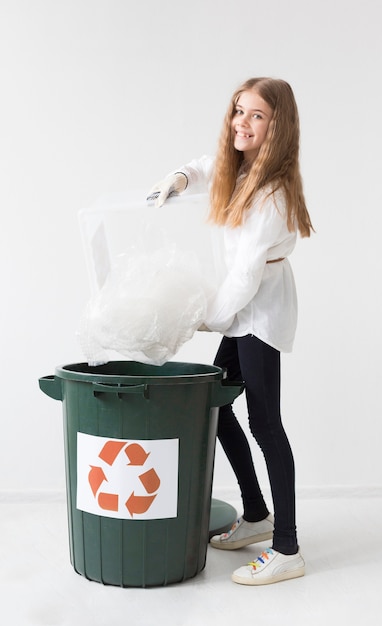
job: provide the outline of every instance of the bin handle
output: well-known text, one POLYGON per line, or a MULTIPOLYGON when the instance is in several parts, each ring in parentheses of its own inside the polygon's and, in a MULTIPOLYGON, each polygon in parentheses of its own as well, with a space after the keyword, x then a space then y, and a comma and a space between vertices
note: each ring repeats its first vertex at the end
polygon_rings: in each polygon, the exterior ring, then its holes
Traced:
POLYGON ((215 381, 215 385, 212 386, 211 405, 213 407, 220 407, 225 405, 230 404, 244 391, 245 385, 243 381, 230 381, 225 378, 221 380, 215 381))
POLYGON ((61 379, 53 375, 43 377, 39 378, 39 386, 41 390, 47 395, 53 399, 63 401, 62 390, 61 379))
POLYGON ((92 382, 93 392, 96 397, 101 393, 115 393, 120 397, 125 394, 142 394, 145 399, 149 399, 149 384, 130 385, 128 386, 116 385, 105 383, 98 383, 92 382))

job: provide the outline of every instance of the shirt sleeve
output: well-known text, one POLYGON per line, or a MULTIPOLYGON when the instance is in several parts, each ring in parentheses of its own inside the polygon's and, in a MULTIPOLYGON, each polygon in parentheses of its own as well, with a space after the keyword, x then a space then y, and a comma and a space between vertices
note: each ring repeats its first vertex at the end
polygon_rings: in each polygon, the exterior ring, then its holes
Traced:
POLYGON ((204 156, 194 159, 190 162, 176 169, 173 173, 178 172, 184 173, 188 180, 188 189, 194 192, 196 188, 203 190, 207 189, 211 180, 212 176, 214 162, 214 158, 205 154, 204 156))
POLYGON ((224 332, 232 325, 235 315, 245 307, 255 296, 260 286, 267 261, 279 257, 280 244, 286 231, 286 221, 284 215, 284 203, 277 201, 277 207, 274 199, 271 195, 264 201, 259 200, 255 202, 242 225, 236 228, 226 227, 225 238, 228 254, 232 258, 228 259, 228 274, 209 305, 205 322, 206 326, 213 331, 224 332), (228 252, 232 248, 232 253, 228 252))

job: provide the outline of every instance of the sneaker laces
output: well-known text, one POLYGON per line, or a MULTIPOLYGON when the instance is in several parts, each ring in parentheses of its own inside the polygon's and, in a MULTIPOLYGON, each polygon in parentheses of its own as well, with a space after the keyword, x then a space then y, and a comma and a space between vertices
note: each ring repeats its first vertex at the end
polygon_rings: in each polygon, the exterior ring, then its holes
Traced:
POLYGON ((248 566, 252 567, 255 571, 256 570, 260 568, 268 561, 270 556, 274 554, 274 550, 271 548, 266 548, 255 560, 248 563, 248 566))
POLYGON ((225 539, 231 536, 231 535, 237 528, 241 521, 240 517, 232 526, 230 530, 228 532, 224 533, 221 535, 221 539, 225 539))

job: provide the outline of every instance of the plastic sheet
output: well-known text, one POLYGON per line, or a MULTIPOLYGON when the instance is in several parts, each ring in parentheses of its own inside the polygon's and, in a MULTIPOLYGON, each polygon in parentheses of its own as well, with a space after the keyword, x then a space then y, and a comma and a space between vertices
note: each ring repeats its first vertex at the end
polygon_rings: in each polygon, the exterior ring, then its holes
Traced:
POLYGON ((89 302, 78 333, 81 346, 89 364, 96 365, 107 362, 109 358, 108 351, 112 350, 132 360, 153 365, 161 365, 171 359, 185 342, 190 340, 204 320, 210 288, 203 276, 203 270, 197 258, 192 252, 180 250, 178 246, 174 244, 148 252, 142 247, 134 246, 124 254, 118 256, 103 286, 89 302))

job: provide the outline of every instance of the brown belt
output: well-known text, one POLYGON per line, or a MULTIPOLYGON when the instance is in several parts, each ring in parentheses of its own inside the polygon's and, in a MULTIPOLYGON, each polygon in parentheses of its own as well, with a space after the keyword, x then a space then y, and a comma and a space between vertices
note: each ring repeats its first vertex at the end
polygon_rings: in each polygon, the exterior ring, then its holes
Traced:
POLYGON ((271 260, 269 260, 265 263, 275 263, 283 261, 286 258, 284 257, 280 258, 274 259, 271 260))

